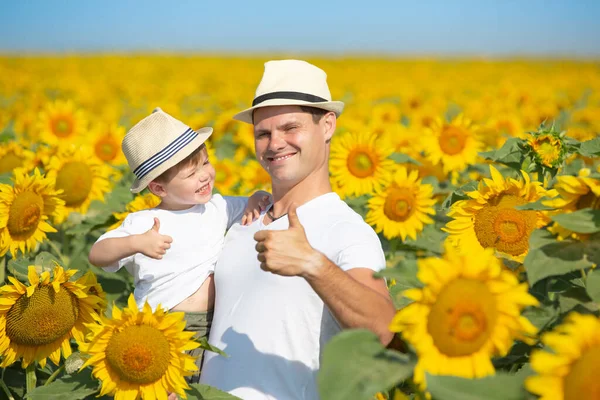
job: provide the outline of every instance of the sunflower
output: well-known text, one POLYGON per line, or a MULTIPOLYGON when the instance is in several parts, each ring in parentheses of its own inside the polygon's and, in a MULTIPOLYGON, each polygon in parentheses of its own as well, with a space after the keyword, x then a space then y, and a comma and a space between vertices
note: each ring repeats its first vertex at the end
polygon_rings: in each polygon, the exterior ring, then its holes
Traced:
POLYGON ((233 137, 233 142, 239 146, 243 146, 244 147, 251 152, 254 152, 254 126, 250 124, 238 124, 236 132, 233 137))
POLYGON ((503 270, 500 262, 489 248, 477 254, 459 252, 451 246, 446 246, 446 252, 443 258, 432 257, 419 260, 417 277, 425 287, 406 290, 402 295, 415 301, 399 311, 390 324, 390 331, 401 332, 404 338, 413 345, 418 356, 418 362, 415 368, 415 382, 425 387, 425 372, 438 375, 452 375, 467 378, 478 378, 496 373, 489 357, 506 355, 516 338, 530 343, 537 330, 520 312, 524 307, 538 304, 537 300, 529 294, 527 284, 520 284, 514 275, 503 270))
POLYGON ((64 101, 58 100, 49 104, 40 112, 37 124, 37 130, 39 141, 47 144, 54 145, 67 142, 69 143, 80 142, 85 139, 85 135, 87 130, 87 121, 82 110, 76 109, 75 104, 71 101, 64 101))
POLYGON ((150 192, 146 192, 148 193, 138 195, 131 201, 126 205, 126 212, 116 213, 111 214, 116 218, 116 222, 106 230, 112 230, 120 226, 127 216, 131 213, 156 207, 160 203, 161 199, 157 196, 150 192))
POLYGON ((116 124, 110 125, 101 125, 95 129, 91 139, 91 144, 94 150, 95 155, 101 160, 111 165, 117 166, 127 164, 127 161, 121 149, 121 142, 125 134, 125 128, 116 124))
POLYGON ((195 332, 185 331, 184 314, 180 312, 168 313, 159 305, 154 313, 147 302, 140 312, 132 294, 130 295, 127 307, 121 310, 116 306, 112 308, 112 318, 101 317, 101 324, 89 325, 91 332, 85 343, 80 343, 80 351, 91 356, 81 368, 92 366, 92 374, 103 382, 99 396, 112 395, 117 400, 134 400, 139 397, 150 399, 166 398, 169 391, 186 398, 184 390, 189 388, 184 378, 197 370, 193 357, 183 352, 199 347, 198 343, 191 339, 195 332))
POLYGON ((84 274, 85 286, 89 288, 88 293, 98 297, 98 302, 94 306, 94 311, 99 315, 103 315, 108 303, 107 302, 106 292, 103 290, 102 286, 98 283, 96 275, 90 270, 84 274))
POLYGON ((233 188, 237 185, 240 180, 240 176, 238 172, 239 168, 237 166, 231 159, 225 159, 214 162, 215 172, 215 186, 219 191, 223 195, 233 195, 233 188))
POLYGON ((9 173, 18 168, 24 168, 27 173, 35 168, 35 153, 26 148, 17 142, 7 142, 5 143, 0 143, 0 174, 9 173))
POLYGON ((436 214, 433 208, 435 201, 432 197, 433 187, 428 184, 422 184, 418 176, 418 171, 413 171, 409 173, 405 167, 400 167, 394 175, 391 184, 383 191, 377 192, 368 202, 369 210, 364 221, 375 227, 377 233, 382 232, 386 238, 391 239, 399 236, 404 240, 409 237, 416 241, 417 234, 423 230, 424 224, 429 224, 434 222, 428 215, 436 214))
POLYGON ((462 250, 467 251, 481 250, 483 248, 492 248, 518 261, 522 261, 529 250, 529 238, 532 231, 543 226, 550 220, 542 211, 526 210, 519 210, 514 207, 527 203, 534 202, 544 196, 553 197, 557 194, 554 190, 546 191, 540 182, 531 182, 529 175, 522 170, 523 179, 504 178, 494 167, 490 165, 491 179, 484 178, 480 183, 477 190, 465 193, 470 199, 457 201, 452 206, 448 214, 453 219, 442 229, 450 234, 448 240, 462 250))
MULTIPOLYGON (((557 198, 544 202, 545 205, 558 209, 558 213, 569 213, 586 208, 600 209, 600 180, 590 177, 591 170, 587 169, 581 169, 577 177, 573 176, 563 175, 557 177, 557 183, 553 186, 559 195, 557 198)), ((548 230, 557 235, 560 240, 570 237, 577 239, 582 239, 587 237, 587 235, 575 233, 561 226, 555 222, 548 230)))
POLYGON ((413 158, 417 158, 421 151, 420 142, 420 136, 418 132, 401 124, 388 124, 380 135, 379 144, 385 148, 391 148, 393 153, 400 153, 408 155, 413 158))
POLYGON ((109 179, 111 173, 109 167, 94 155, 92 149, 86 146, 64 146, 59 149, 49 162, 47 176, 55 181, 56 188, 63 191, 61 196, 65 202, 65 210, 58 219, 58 223, 63 222, 71 212, 86 213, 92 200, 104 201, 104 197, 111 187, 109 179))
POLYGON ((65 359, 71 355, 70 338, 82 341, 88 330, 85 324, 94 322, 98 317, 95 311, 101 301, 99 297, 90 293, 90 287, 86 284, 87 278, 83 277, 75 281, 70 281, 78 270, 64 270, 59 264, 54 267, 52 281, 48 270, 38 275, 35 265, 28 268, 28 279, 31 286, 26 286, 13 277, 7 277, 11 284, 0 287, 0 353, 3 357, 0 367, 7 367, 22 357, 23 369, 36 360, 44 368, 47 357, 56 365, 60 363, 61 351, 65 359))
POLYGON ((377 124, 396 124, 400 123, 401 117, 401 111, 398 105, 392 103, 386 102, 382 102, 373 106, 371 110, 371 122, 377 124))
POLYGON ((467 166, 476 162, 478 153, 482 148, 482 144, 479 140, 476 134, 476 129, 472 126, 471 121, 467 119, 464 116, 460 115, 449 123, 442 122, 439 118, 427 129, 422 141, 426 154, 427 158, 434 164, 442 163, 445 173, 454 172, 462 172, 467 166))
POLYGON ((345 196, 358 196, 371 193, 384 187, 388 183, 395 168, 395 163, 387 157, 391 154, 392 150, 381 145, 373 134, 363 132, 361 133, 346 133, 334 139, 331 145, 330 164, 330 170, 333 180, 337 181, 345 196))
POLYGON ((577 313, 571 313, 566 317, 565 322, 557 327, 552 331, 542 335, 542 342, 552 349, 553 353, 540 350, 533 350, 531 357, 531 367, 539 374, 526 378, 525 387, 531 392, 539 395, 541 400, 563 399, 568 400, 592 400, 600 398, 600 382, 597 378, 596 368, 600 363, 600 319, 593 315, 581 315, 577 313))
POLYGON ((42 176, 36 167, 32 175, 27 175, 23 169, 15 169, 13 178, 14 186, 0 183, 0 256, 4 256, 9 251, 14 258, 19 250, 24 254, 32 250, 36 244, 45 240, 47 232, 57 232, 48 222, 49 217, 58 218, 64 210, 64 202, 60 197, 60 192, 55 190, 53 181, 42 176))
POLYGON ((534 158, 539 164, 552 168, 558 167, 563 160, 565 151, 565 147, 562 138, 560 138, 558 134, 548 133, 544 133, 542 134, 538 134, 533 136, 527 140, 527 144, 533 154, 534 158))
POLYGON ((267 171, 257 161, 250 159, 246 165, 241 168, 240 175, 245 178, 241 181, 240 194, 243 195, 249 195, 256 191, 261 190, 272 192, 271 185, 271 178, 267 171))

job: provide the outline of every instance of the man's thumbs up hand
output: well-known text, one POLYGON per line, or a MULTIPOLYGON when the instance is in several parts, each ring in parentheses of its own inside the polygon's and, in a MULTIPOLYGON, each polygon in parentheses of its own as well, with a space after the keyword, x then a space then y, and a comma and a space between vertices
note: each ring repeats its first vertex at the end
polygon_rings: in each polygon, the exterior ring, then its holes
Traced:
POLYGON ((171 246, 173 239, 167 235, 163 235, 159 233, 160 227, 160 220, 154 216, 154 222, 152 227, 145 233, 138 235, 133 235, 131 240, 134 240, 134 247, 138 253, 142 253, 148 257, 161 260, 166 252, 171 246))
POLYGON ((253 236, 256 242, 257 258, 259 260, 261 269, 276 274, 284 276, 299 276, 306 277, 311 274, 324 263, 325 256, 321 253, 313 248, 308 241, 304 227, 299 218, 296 205, 292 204, 288 212, 289 229, 285 230, 265 230, 259 231, 253 236))

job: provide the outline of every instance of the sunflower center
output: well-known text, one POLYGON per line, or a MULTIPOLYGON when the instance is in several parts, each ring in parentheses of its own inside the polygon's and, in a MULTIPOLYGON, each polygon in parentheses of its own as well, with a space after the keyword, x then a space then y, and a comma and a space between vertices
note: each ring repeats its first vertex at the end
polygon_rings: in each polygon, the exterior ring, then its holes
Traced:
POLYGON ((118 149, 119 151, 118 144, 109 136, 105 136, 97 141, 95 145, 95 153, 101 160, 106 161, 111 161, 115 159, 118 154, 118 149))
POLYGON ((592 192, 591 191, 586 194, 580 197, 576 203, 576 207, 578 210, 581 209, 585 208, 600 209, 600 197, 597 196, 592 192))
POLYGON ((52 131, 56 136, 60 138, 64 138, 70 136, 73 132, 73 126, 71 120, 62 117, 55 119, 52 123, 52 131))
POLYGON ((43 198, 38 194, 30 191, 26 191, 17 195, 10 206, 7 227, 11 237, 16 240, 24 240, 30 237, 36 230, 42 215, 42 211, 44 207, 44 203, 43 198))
POLYGON ((488 205, 475 214, 474 228, 476 236, 482 247, 486 248, 491 247, 508 254, 516 256, 520 255, 528 251, 529 246, 529 238, 532 231, 536 229, 537 217, 536 211, 530 210, 525 211, 513 209, 514 205, 524 204, 525 200, 519 197, 511 195, 505 195, 495 203, 498 205, 488 205))
POLYGON ((16 168, 21 167, 23 163, 24 159, 18 156, 12 151, 3 156, 0 160, 0 174, 11 172, 16 168))
POLYGON ((449 125, 444 127, 440 135, 439 140, 439 144, 442 151, 446 154, 451 155, 455 155, 461 153, 465 147, 468 134, 461 129, 455 126, 449 125))
POLYGON ((92 187, 93 175, 89 166, 82 162, 72 161, 64 164, 64 165, 57 174, 56 183, 56 189, 61 189, 64 191, 62 195, 67 207, 78 207, 87 199, 92 187))
POLYGON ((347 166, 351 174, 359 178, 365 178, 373 175, 375 168, 375 164, 370 154, 362 150, 355 150, 350 153, 347 163, 347 166))
POLYGON ((595 371, 600 363, 600 345, 596 344, 595 346, 585 351, 581 357, 573 364, 569 373, 564 379, 564 400, 595 400, 600 399, 600 382, 597 378, 595 371))
POLYGON ((415 199, 410 190, 396 188, 392 188, 386 198, 384 205, 384 214, 391 220, 399 222, 402 222, 408 219, 414 211, 415 199))
POLYGON ((437 300, 431 309, 428 319, 427 329, 432 338, 435 345, 441 353, 451 357, 458 357, 472 354, 478 351, 487 341, 490 337, 497 319, 497 308, 495 298, 483 282, 470 279, 459 278, 449 283, 439 294, 437 300))
POLYGON ((56 293, 51 285, 37 287, 31 297, 24 295, 19 298, 7 313, 6 320, 6 333, 12 342, 20 345, 31 346, 43 346, 54 342, 70 332, 78 319, 79 311, 77 298, 64 287, 56 293))
POLYGON ((170 354, 169 343, 161 331, 148 325, 136 325, 126 327, 121 331, 113 334, 106 347, 106 359, 109 364, 122 380, 138 384, 147 384, 155 382, 163 376, 169 366, 170 354))

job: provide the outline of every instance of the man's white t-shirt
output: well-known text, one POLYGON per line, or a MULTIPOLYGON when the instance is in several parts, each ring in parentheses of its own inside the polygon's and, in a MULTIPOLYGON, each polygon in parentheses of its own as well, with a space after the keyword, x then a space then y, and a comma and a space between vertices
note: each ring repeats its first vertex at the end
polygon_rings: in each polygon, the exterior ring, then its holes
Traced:
POLYGON ((155 208, 132 213, 126 217, 121 226, 100 236, 99 241, 109 238, 117 238, 146 232, 153 227, 155 216, 160 222, 159 234, 172 236, 173 242, 162 259, 154 259, 138 253, 123 259, 114 265, 103 269, 113 273, 124 266, 134 278, 134 296, 139 308, 142 309, 146 299, 153 310, 160 303, 164 309, 170 309, 193 294, 202 284, 208 276, 214 272, 214 267, 223 246, 225 232, 242 216, 247 203, 247 197, 224 197, 216 193, 208 203, 196 205, 188 209, 179 211, 164 210, 155 208))
MULTIPOLYGON (((280 276, 261 270, 253 237, 258 230, 283 230, 289 227, 288 218, 284 217, 268 225, 263 225, 264 214, 250 226, 234 224, 225 237, 224 248, 215 268, 216 297, 215 312, 211 329, 209 342, 223 350, 229 357, 206 351, 200 383, 209 384, 243 399, 254 400, 318 399, 315 378, 324 344, 341 329, 320 298, 304 278, 280 276)), ((333 192, 312 199, 297 209, 299 219, 304 227, 310 244, 345 271, 355 268, 366 268, 377 271, 385 267, 385 258, 379 239, 371 227, 333 192)))

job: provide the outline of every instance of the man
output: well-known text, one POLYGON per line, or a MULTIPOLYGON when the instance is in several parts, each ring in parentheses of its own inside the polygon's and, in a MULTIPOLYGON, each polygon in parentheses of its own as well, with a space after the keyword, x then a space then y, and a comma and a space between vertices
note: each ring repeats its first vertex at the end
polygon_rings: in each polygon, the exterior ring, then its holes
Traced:
POLYGON ((302 60, 267 61, 252 107, 233 117, 238 120, 254 124, 256 157, 272 178, 273 206, 250 226, 234 225, 229 231, 215 272, 216 306, 209 342, 224 350, 229 358, 207 352, 200 381, 245 399, 318 399, 315 377, 320 364, 320 354, 327 341, 343 328, 367 328, 376 333, 385 346, 393 339, 388 326, 395 312, 384 281, 373 277, 373 272, 385 268, 385 259, 378 237, 371 228, 332 191, 329 180, 328 158, 331 139, 344 104, 331 99, 324 71, 302 60))

